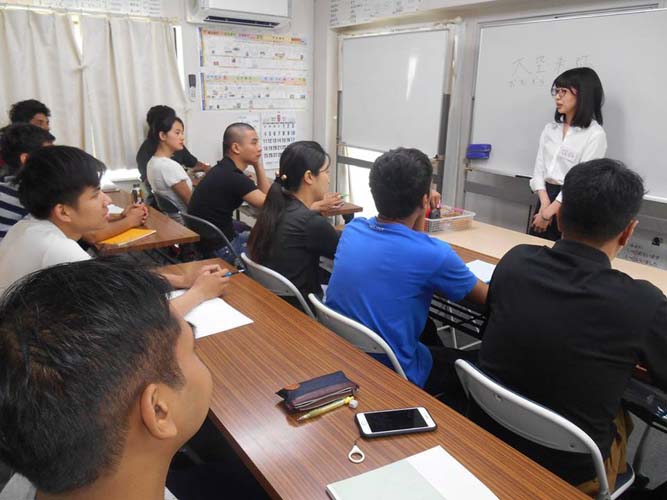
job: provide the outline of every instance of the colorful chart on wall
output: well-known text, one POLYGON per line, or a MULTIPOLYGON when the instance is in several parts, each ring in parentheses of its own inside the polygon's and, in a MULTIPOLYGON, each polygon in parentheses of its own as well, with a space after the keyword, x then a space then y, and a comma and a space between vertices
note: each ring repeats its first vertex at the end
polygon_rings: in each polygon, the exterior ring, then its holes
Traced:
POLYGON ((232 31, 210 29, 202 27, 199 29, 200 49, 200 74, 202 94, 201 109, 205 111, 255 110, 270 109, 280 110, 293 109, 308 109, 310 99, 310 48, 302 36, 255 33, 244 33, 232 31))

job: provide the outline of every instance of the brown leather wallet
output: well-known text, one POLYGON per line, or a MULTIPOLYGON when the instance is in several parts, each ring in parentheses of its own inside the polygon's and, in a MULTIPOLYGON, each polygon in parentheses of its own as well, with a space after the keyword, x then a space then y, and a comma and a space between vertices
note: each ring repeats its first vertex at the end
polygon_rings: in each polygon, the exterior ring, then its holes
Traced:
POLYGON ((293 412, 313 409, 324 405, 335 400, 356 394, 359 388, 358 384, 348 379, 342 371, 332 373, 294 384, 289 385, 275 393, 284 399, 284 403, 289 412, 293 412))

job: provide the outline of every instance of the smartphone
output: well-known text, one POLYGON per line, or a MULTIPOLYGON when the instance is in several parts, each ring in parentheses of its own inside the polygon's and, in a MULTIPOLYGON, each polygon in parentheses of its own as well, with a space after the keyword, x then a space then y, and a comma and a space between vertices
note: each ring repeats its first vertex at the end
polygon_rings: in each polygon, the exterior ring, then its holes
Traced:
POLYGON ((424 407, 409 408, 356 413, 356 420, 361 432, 364 437, 378 437, 399 434, 431 431, 436 429, 437 425, 424 407))

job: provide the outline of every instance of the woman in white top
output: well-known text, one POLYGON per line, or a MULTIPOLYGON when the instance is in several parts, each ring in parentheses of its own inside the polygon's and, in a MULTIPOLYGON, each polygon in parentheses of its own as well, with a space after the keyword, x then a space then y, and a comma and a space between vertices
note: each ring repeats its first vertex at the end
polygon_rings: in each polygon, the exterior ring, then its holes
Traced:
POLYGON ((180 118, 171 115, 155 122, 149 133, 149 138, 155 146, 155 152, 147 165, 147 177, 153 191, 163 197, 168 199, 182 211, 187 213, 187 207, 192 194, 192 182, 182 166, 170 158, 174 153, 183 149, 184 141, 184 125, 180 118))
POLYGON ((585 161, 604 157, 607 146, 606 135, 602 127, 603 120, 601 109, 604 99, 604 94, 601 82, 595 71, 588 67, 569 69, 557 77, 552 84, 551 93, 556 102, 555 121, 546 125, 541 135, 533 176, 530 182, 530 188, 539 196, 539 203, 532 222, 531 234, 552 240, 560 239, 555 216, 560 209, 562 196, 561 189, 564 179, 571 167, 585 161))

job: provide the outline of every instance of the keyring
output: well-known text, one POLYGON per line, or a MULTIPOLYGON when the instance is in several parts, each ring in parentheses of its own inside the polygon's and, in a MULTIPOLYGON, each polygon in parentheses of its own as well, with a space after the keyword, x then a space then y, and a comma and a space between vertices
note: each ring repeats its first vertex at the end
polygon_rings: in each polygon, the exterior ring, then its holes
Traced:
POLYGON ((353 463, 357 464, 362 463, 365 459, 365 455, 363 451, 355 444, 350 451, 348 455, 348 459, 353 463))

